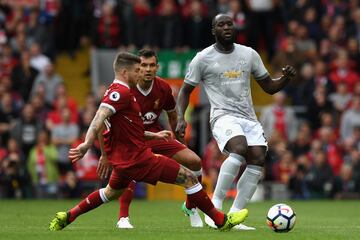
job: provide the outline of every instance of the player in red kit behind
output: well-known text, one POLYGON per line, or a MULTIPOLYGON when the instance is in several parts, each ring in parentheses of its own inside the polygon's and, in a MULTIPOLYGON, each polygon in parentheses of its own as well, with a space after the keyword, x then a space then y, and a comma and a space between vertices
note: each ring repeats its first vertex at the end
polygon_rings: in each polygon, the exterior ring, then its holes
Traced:
MULTIPOLYGON (((157 55, 153 50, 144 49, 139 51, 139 56, 141 60, 140 67, 142 77, 135 86, 131 90, 140 106, 144 125, 146 131, 159 132, 163 130, 159 123, 160 114, 165 110, 168 117, 170 127, 174 132, 177 122, 177 114, 175 109, 176 105, 171 88, 164 80, 156 76, 157 71, 159 67, 157 55)), ((147 141, 147 144, 151 149, 153 153, 163 155, 173 159, 191 170, 198 178, 201 183, 201 159, 192 151, 183 144, 174 139, 166 141, 155 139, 147 141)), ((124 193, 119 199, 120 209, 118 221, 116 226, 119 228, 133 228, 129 218, 129 207, 134 195, 136 182, 132 181, 124 193)), ((190 223, 192 227, 203 227, 203 223, 194 205, 188 201, 184 204, 188 207, 183 209, 190 218, 190 223), (186 211, 188 209, 191 211, 186 211)), ((102 156, 99 162, 99 175, 107 177, 104 171, 109 172, 106 154, 102 151, 102 156)))
POLYGON ((84 142, 69 151, 69 159, 73 162, 80 160, 92 145, 104 123, 107 127, 103 133, 104 139, 104 148, 109 162, 113 168, 108 185, 104 188, 95 191, 73 208, 66 212, 58 212, 55 217, 50 223, 49 230, 54 231, 61 230, 75 220, 78 216, 98 207, 103 204, 119 197, 132 180, 141 181, 155 185, 158 181, 179 185, 184 187, 189 200, 207 215, 211 217, 220 230, 226 231, 243 221, 248 216, 248 210, 244 209, 227 215, 215 209, 209 198, 193 173, 175 161, 162 155, 154 155, 146 145, 145 139, 168 139, 172 136, 170 131, 162 131, 155 133, 145 131, 141 117, 140 107, 129 88, 135 86, 140 77, 140 58, 130 53, 120 53, 115 57, 114 65, 115 79, 106 92, 98 110, 88 129, 84 142))

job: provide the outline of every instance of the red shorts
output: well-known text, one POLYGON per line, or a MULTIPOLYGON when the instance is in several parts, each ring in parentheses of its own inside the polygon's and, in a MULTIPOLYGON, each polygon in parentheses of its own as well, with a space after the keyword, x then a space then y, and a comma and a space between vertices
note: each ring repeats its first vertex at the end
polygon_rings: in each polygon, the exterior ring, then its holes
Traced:
POLYGON ((180 167, 180 165, 175 161, 165 156, 152 154, 150 158, 145 161, 138 161, 141 163, 130 167, 124 168, 113 166, 113 170, 109 180, 109 184, 112 189, 122 189, 127 187, 132 180, 134 180, 137 182, 145 182, 154 185, 159 181, 166 183, 175 183, 180 167))
POLYGON ((160 154, 166 156, 170 158, 180 151, 181 151, 187 148, 185 145, 178 141, 174 139, 172 140, 167 141, 163 140, 150 140, 146 141, 147 146, 151 148, 152 152, 156 154, 160 154))

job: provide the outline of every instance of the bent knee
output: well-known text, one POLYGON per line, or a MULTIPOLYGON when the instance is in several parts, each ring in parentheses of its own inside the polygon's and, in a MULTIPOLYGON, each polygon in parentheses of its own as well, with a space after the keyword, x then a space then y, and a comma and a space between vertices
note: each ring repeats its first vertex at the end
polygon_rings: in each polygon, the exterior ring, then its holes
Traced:
POLYGON ((252 146, 254 147, 250 147, 248 152, 247 159, 247 163, 252 165, 263 166, 264 166, 266 157, 266 147, 262 146, 252 146))
POLYGON ((237 145, 233 147, 232 147, 230 151, 230 153, 235 153, 242 156, 246 156, 247 152, 247 145, 237 145))
POLYGON ((247 159, 247 163, 252 165, 263 166, 265 165, 265 160, 266 156, 263 154, 257 154, 252 156, 250 156, 252 157, 247 159))
POLYGON ((188 163, 188 166, 187 166, 190 170, 195 171, 200 171, 202 167, 201 160, 201 158, 194 154, 188 163))
POLYGON ((109 186, 111 185, 107 185, 105 189, 105 192, 104 192, 107 199, 110 201, 114 199, 115 199, 119 198, 122 192, 122 190, 119 190, 113 189, 109 186))
POLYGON ((201 170, 202 165, 201 162, 201 158, 193 152, 190 150, 188 149, 173 156, 172 158, 182 165, 189 169, 193 171, 197 171, 201 170))

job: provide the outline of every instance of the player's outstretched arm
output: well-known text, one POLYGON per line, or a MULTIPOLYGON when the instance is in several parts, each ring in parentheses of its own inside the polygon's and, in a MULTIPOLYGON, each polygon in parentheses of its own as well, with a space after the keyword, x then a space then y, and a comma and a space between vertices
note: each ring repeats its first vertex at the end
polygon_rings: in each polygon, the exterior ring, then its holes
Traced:
POLYGON ((73 162, 75 162, 81 159, 86 153, 97 137, 100 130, 105 119, 111 116, 113 113, 110 109, 106 107, 100 106, 97 112, 90 125, 86 134, 85 141, 75 148, 69 150, 69 159, 73 162))
POLYGON ((287 65, 286 67, 282 69, 283 74, 284 75, 277 79, 273 79, 269 76, 268 76, 263 79, 257 81, 258 83, 265 92, 272 95, 281 90, 285 87, 288 83, 296 74, 296 69, 291 66, 287 65))
POLYGON ((188 106, 191 92, 193 91, 195 87, 189 84, 185 83, 184 82, 178 94, 177 107, 177 112, 178 116, 176 129, 175 130, 175 134, 177 139, 182 142, 184 141, 185 131, 187 125, 185 119, 185 112, 188 106))

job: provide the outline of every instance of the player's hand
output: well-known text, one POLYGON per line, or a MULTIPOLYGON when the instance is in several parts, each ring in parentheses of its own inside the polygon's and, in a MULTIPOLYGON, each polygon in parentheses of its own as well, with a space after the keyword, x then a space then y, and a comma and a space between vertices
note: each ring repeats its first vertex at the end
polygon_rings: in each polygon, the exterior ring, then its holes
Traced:
POLYGON ((69 152, 69 158, 71 161, 73 163, 81 159, 85 155, 89 148, 89 146, 85 143, 81 143, 75 148, 70 149, 69 152))
POLYGON ((157 132, 156 135, 156 139, 163 140, 167 141, 173 139, 173 136, 172 132, 167 130, 162 130, 164 131, 157 132))
POLYGON ((289 65, 285 65, 287 66, 284 68, 282 68, 282 72, 284 77, 290 79, 290 80, 296 75, 296 71, 295 68, 289 65))
POLYGON ((187 125, 186 121, 183 119, 178 119, 177 124, 175 131, 176 139, 183 143, 184 143, 185 132, 187 125))
POLYGON ((105 179, 108 178, 112 169, 112 168, 108 161, 107 156, 103 155, 100 156, 97 168, 97 171, 96 169, 99 178, 101 179, 105 179))

